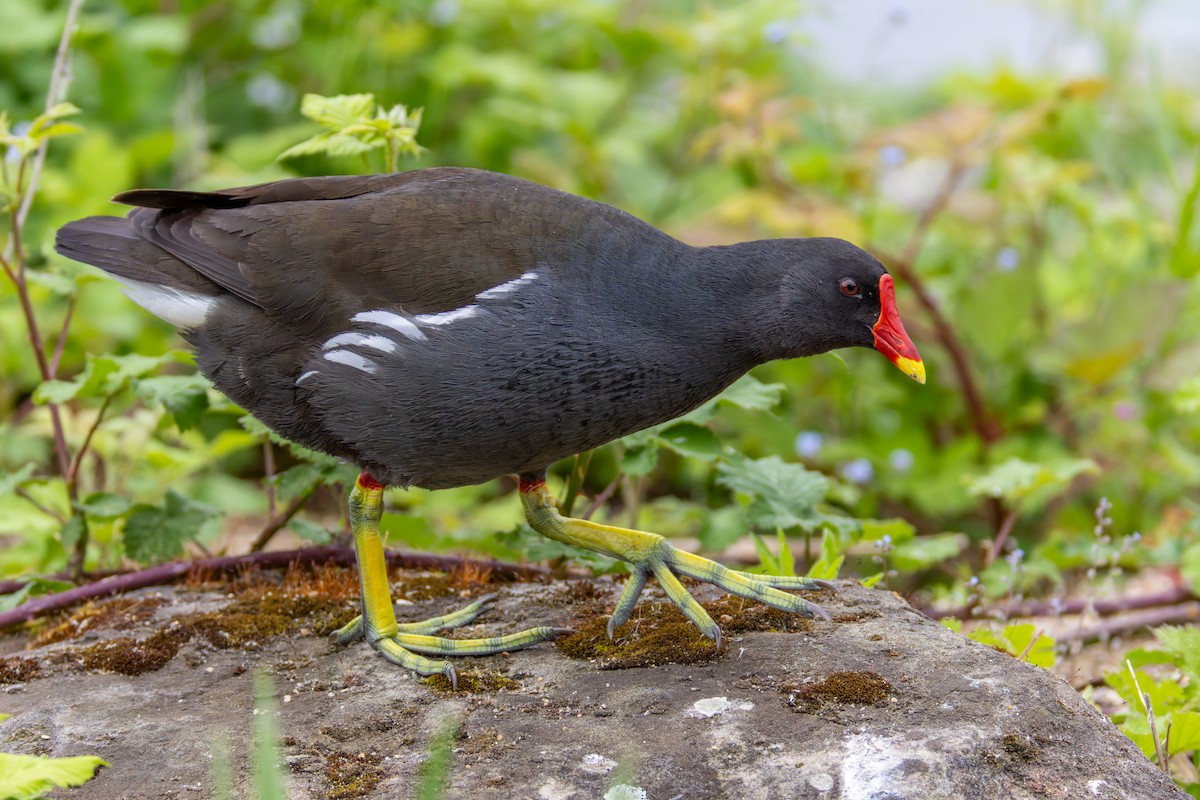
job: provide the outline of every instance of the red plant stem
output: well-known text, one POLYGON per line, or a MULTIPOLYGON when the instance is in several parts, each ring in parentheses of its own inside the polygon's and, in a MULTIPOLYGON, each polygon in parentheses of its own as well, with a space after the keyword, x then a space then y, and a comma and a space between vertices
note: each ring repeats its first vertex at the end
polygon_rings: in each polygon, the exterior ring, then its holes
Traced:
POLYGON ((1177 605, 1160 608, 1154 608, 1113 618, 1102 623, 1081 629, 1076 632, 1057 637, 1059 641, 1081 641, 1085 643, 1110 639, 1114 636, 1143 628, 1153 628, 1169 624, 1197 623, 1200 619, 1200 602, 1192 601, 1177 605))
POLYGON ((949 355, 964 396, 974 429, 986 447, 1003 437, 1003 431, 988 412, 981 393, 972 373, 968 354, 940 307, 914 268, 914 264, 935 219, 944 210, 966 173, 966 166, 955 162, 937 194, 920 215, 908 242, 899 256, 889 261, 894 270, 912 290, 932 322, 936 336, 949 355))
POLYGON ((62 324, 56 341, 55 350, 49 366, 50 377, 53 379, 57 376, 57 372, 64 350, 70 324, 76 305, 76 299, 73 295, 69 300, 62 324))
POLYGON ((1006 514, 994 539, 993 544, 986 556, 984 566, 989 566, 996 560, 1012 530, 1018 517, 1018 513, 1017 509, 1012 509, 1006 514))
POLYGON ((101 405, 93 422, 85 435, 84 439, 78 448, 71 462, 66 478, 69 497, 74 498, 76 494, 78 481, 78 475, 82 462, 88 451, 92 439, 99 426, 103 422, 104 416, 112 401, 114 395, 107 395, 101 405))
MULTIPOLYGON (((171 562, 135 572, 109 577, 59 593, 34 598, 7 612, 0 612, 0 630, 29 621, 41 615, 64 609, 85 601, 152 586, 169 584, 194 572, 226 572, 247 566, 278 567, 293 564, 319 564, 330 563, 353 565, 356 559, 352 549, 332 546, 282 551, 171 562)), ((490 560, 482 561, 460 557, 392 552, 386 552, 388 565, 412 569, 448 571, 468 565, 476 565, 480 574, 487 573, 496 578, 508 580, 530 580, 546 577, 551 573, 548 568, 490 560)))

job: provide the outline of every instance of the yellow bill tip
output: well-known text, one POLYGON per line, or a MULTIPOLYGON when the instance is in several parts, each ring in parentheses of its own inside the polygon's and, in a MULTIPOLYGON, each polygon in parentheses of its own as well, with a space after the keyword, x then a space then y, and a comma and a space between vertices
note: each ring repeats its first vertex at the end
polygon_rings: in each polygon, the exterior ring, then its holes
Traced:
POLYGON ((894 363, 900 370, 920 384, 926 384, 926 373, 922 360, 909 359, 901 356, 896 358, 894 363))

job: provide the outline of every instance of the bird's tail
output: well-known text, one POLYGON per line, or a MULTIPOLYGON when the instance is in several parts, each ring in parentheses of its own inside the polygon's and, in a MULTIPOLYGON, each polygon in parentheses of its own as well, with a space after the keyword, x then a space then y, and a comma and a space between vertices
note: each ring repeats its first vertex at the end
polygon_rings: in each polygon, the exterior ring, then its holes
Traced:
POLYGON ((69 258, 98 267, 120 282, 131 299, 152 313, 181 328, 190 328, 202 322, 217 298, 223 293, 220 288, 179 259, 141 236, 128 219, 120 217, 94 216, 70 222, 57 231, 55 247, 57 252, 69 258))

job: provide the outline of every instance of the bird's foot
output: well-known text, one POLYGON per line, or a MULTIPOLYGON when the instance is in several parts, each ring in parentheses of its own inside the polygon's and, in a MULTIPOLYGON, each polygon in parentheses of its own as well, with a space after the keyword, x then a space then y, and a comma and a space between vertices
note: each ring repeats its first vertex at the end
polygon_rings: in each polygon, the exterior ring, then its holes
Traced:
POLYGON ((433 635, 436 631, 460 627, 473 621, 496 596, 488 595, 454 612, 422 621, 385 624, 373 630, 361 615, 333 634, 338 644, 346 644, 363 638, 388 661, 424 676, 443 675, 457 688, 457 677, 454 667, 449 661, 425 658, 429 655, 448 657, 488 655, 526 648, 570 632, 563 628, 538 627, 502 636, 474 639, 450 639, 433 635))
POLYGON ((757 575, 727 568, 716 562, 678 549, 656 534, 613 527, 614 534, 643 536, 645 554, 622 556, 633 568, 606 627, 610 639, 616 629, 627 622, 649 577, 653 575, 669 598, 704 634, 720 646, 722 639, 720 628, 704 608, 684 586, 679 577, 686 577, 714 585, 731 594, 759 601, 774 608, 827 620, 831 618, 821 607, 783 589, 806 590, 835 589, 829 582, 801 577, 757 575))
POLYGON ((782 590, 834 590, 832 584, 821 580, 799 577, 757 575, 727 568, 709 559, 677 549, 660 535, 561 516, 540 476, 522 476, 521 493, 527 519, 534 529, 550 538, 626 561, 633 568, 607 626, 610 639, 615 629, 628 620, 649 577, 653 575, 673 603, 707 636, 720 645, 722 633, 709 614, 684 586, 679 578, 686 577, 714 585, 734 595, 756 600, 778 609, 824 619, 830 618, 823 609, 803 598, 782 590))

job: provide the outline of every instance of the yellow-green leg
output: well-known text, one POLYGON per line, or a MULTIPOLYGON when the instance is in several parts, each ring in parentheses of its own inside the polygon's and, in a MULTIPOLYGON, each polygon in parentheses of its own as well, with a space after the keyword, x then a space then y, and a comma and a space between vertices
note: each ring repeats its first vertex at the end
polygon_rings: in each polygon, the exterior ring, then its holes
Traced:
POLYGON ((834 589, 827 581, 799 577, 765 576, 729 569, 713 561, 675 548, 660 535, 561 516, 545 483, 544 472, 520 476, 520 492, 527 521, 538 532, 552 539, 620 559, 630 564, 632 570, 608 623, 608 635, 628 620, 649 576, 654 576, 673 603, 709 637, 720 645, 721 631, 706 610, 693 598, 677 577, 681 575, 715 585, 732 594, 760 601, 778 609, 826 619, 830 616, 818 606, 780 589, 834 589))
POLYGON ((456 674, 451 662, 426 658, 421 654, 444 656, 486 655, 526 648, 562 634, 564 629, 538 627, 499 637, 456 640, 429 635, 438 630, 460 626, 475 618, 492 596, 484 597, 455 612, 428 620, 400 625, 396 620, 388 583, 386 561, 379 531, 384 487, 364 472, 350 493, 349 508, 360 580, 362 614, 335 634, 340 644, 363 638, 389 661, 423 675, 444 674, 456 688, 456 674))

